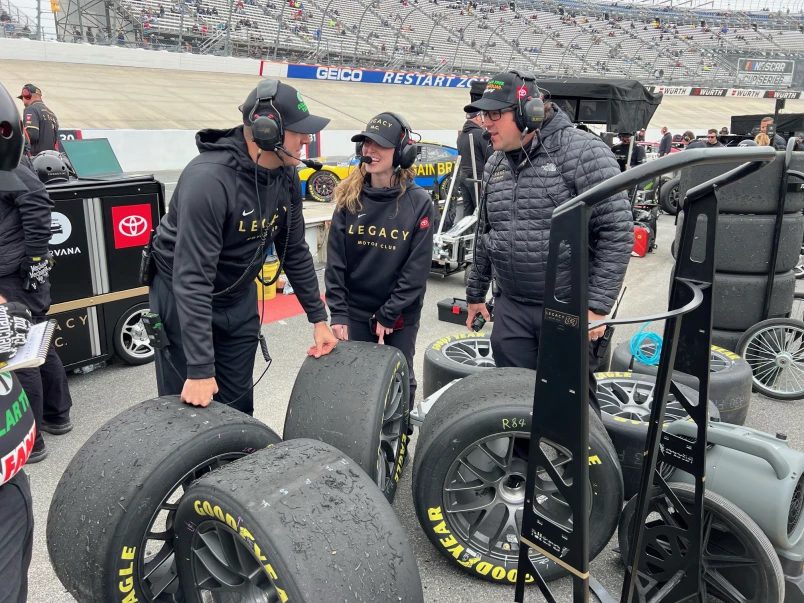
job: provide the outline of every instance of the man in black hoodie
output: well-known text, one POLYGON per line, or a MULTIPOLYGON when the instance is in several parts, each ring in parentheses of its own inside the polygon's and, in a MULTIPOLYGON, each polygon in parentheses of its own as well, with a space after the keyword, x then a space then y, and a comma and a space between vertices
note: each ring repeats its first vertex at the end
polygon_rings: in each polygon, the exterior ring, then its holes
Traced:
MULTIPOLYGON (((457 138, 457 146, 461 159, 458 175, 461 194, 463 201, 463 212, 456 215, 456 221, 466 215, 470 215, 474 212, 476 205, 476 185, 471 179, 481 179, 486 161, 492 152, 487 134, 483 127, 479 112, 467 112, 466 120, 457 138)), ((485 81, 475 81, 471 83, 470 102, 479 100, 485 88, 485 81)))
POLYGON ((300 93, 284 83, 265 80, 251 92, 241 107, 244 125, 228 130, 201 130, 196 137, 200 155, 191 161, 182 173, 164 218, 157 229, 152 250, 156 269, 150 293, 151 309, 161 317, 169 346, 156 352, 156 370, 159 395, 180 394, 183 402, 206 407, 213 398, 253 415, 252 375, 260 328, 254 280, 263 265, 268 245, 274 243, 285 272, 314 328, 315 345, 307 352, 316 357, 329 353, 337 342, 327 323, 327 314, 320 296, 314 264, 304 237, 300 182, 295 168, 301 151, 312 135, 325 127, 330 120, 311 115, 300 93), (266 95, 266 83, 272 92, 266 95))

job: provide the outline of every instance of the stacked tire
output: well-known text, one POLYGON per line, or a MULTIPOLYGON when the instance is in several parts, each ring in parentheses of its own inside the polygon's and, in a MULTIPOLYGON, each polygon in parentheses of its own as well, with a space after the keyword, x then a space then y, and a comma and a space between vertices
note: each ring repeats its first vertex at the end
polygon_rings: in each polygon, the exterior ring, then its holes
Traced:
MULTIPOLYGON (((718 220, 716 239, 712 343, 734 351, 742 333, 763 319, 786 316, 791 310, 795 281, 794 270, 798 262, 804 225, 804 188, 798 183, 789 183, 786 194, 776 267, 773 276, 773 290, 768 317, 762 314, 772 255, 779 191, 785 167, 785 152, 779 151, 775 160, 758 171, 720 190, 718 194, 718 220)), ((736 167, 740 163, 696 166, 681 172, 679 190, 681 198, 690 189, 736 167)), ((804 170, 804 153, 793 153, 789 169, 804 170)), ((692 252, 702 251, 703 236, 696 236, 692 252), (696 249, 696 244, 701 244, 701 249, 696 249)), ((678 219, 675 247, 679 244, 684 216, 678 219)))

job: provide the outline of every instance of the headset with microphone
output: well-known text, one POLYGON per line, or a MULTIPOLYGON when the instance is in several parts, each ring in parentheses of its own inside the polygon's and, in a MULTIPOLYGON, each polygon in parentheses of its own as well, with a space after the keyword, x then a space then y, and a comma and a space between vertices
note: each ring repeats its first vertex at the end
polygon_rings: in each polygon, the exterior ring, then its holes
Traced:
POLYGON ((260 150, 284 154, 299 161, 306 166, 317 171, 323 169, 323 164, 313 160, 300 158, 290 153, 283 147, 285 130, 281 113, 275 106, 273 102, 278 92, 279 80, 265 79, 260 81, 256 89, 255 101, 248 115, 248 121, 252 131, 252 138, 260 150), (268 103, 271 110, 267 115, 256 115, 262 103, 268 103))
POLYGON ((522 82, 521 90, 526 91, 528 83, 530 81, 535 89, 535 95, 519 95, 520 86, 517 87, 517 106, 514 115, 515 124, 523 134, 537 130, 540 125, 544 120, 545 116, 545 108, 534 74, 527 72, 521 72, 517 70, 511 70, 510 72, 518 77, 522 82))

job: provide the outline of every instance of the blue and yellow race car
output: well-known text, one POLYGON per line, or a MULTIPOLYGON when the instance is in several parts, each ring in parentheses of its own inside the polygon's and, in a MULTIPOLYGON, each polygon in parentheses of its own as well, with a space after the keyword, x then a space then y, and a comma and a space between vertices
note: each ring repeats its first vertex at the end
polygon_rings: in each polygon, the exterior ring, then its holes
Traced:
MULTIPOLYGON (((415 182, 420 186, 431 189, 437 182, 441 198, 445 198, 458 152, 456 148, 432 142, 417 142, 417 158, 415 163, 416 175, 415 182)), ((316 159, 325 165, 322 170, 316 171, 303 165, 299 165, 299 175, 302 185, 302 198, 322 202, 329 202, 336 185, 357 167, 359 161, 353 157, 320 157, 316 159)))

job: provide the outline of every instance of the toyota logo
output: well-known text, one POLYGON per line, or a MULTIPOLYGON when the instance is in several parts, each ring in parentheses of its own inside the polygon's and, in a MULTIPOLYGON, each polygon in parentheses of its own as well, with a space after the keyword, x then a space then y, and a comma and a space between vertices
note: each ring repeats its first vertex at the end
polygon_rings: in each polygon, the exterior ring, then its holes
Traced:
POLYGON ((121 219, 118 225, 118 230, 123 236, 132 237, 140 236, 147 230, 148 226, 147 220, 143 217, 138 215, 130 215, 121 219))

